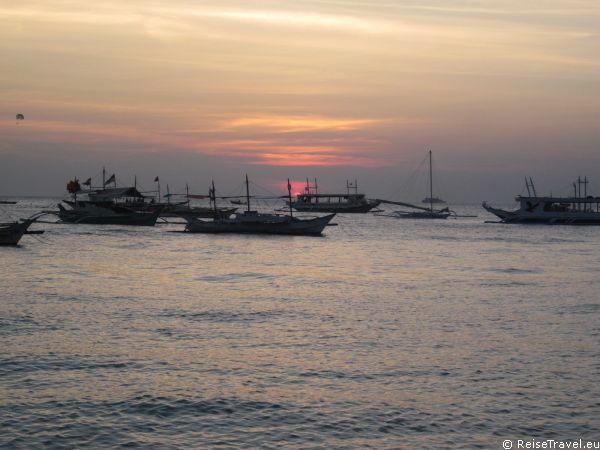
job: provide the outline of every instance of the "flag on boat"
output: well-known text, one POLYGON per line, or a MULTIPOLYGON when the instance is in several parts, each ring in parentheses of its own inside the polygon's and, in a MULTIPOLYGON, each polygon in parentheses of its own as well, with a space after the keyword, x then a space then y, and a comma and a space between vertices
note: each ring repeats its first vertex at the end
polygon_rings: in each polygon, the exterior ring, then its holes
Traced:
POLYGON ((91 178, 89 178, 83 183, 82 184, 86 186, 91 186, 91 180, 92 182, 91 178))
POLYGON ((104 185, 106 185, 110 183, 115 183, 116 181, 115 174, 112 174, 110 178, 109 179, 105 181, 104 185))
POLYGON ((154 182, 159 182, 159 178, 157 175, 154 180, 154 182))

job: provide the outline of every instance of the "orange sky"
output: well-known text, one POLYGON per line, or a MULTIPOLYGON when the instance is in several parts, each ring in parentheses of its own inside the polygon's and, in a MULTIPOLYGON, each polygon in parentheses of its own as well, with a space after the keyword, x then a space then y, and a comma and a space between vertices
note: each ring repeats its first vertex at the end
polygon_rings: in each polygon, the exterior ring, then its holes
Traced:
POLYGON ((25 158, 44 153, 44 148, 61 148, 84 161, 87 154, 127 152, 135 156, 158 152, 191 153, 245 166, 371 168, 416 163, 431 146, 449 170, 509 169, 521 155, 526 165, 540 157, 557 167, 570 157, 598 168, 600 100, 600 5, 596 0, 549 0, 526 2, 511 0, 335 1, 301 0, 290 3, 275 1, 112 1, 99 2, 51 1, 4 2, 0 7, 0 111, 0 155, 25 158), (16 127, 15 113, 25 113, 26 120, 16 127))

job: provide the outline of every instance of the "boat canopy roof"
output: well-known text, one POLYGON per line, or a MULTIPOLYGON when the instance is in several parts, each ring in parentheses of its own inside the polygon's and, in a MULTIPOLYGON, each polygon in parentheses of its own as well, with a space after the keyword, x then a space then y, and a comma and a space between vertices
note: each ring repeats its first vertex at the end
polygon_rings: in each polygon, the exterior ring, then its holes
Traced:
POLYGON ((90 199, 96 201, 107 201, 125 197, 144 198, 144 196, 134 187, 125 187, 121 188, 112 188, 100 190, 93 192, 89 194, 90 199))
POLYGON ((514 200, 519 201, 528 202, 526 201, 535 202, 541 202, 564 203, 595 203, 600 202, 600 197, 595 197, 591 196, 585 197, 537 197, 521 196, 517 196, 514 200))
POLYGON ((364 198, 366 194, 346 194, 348 193, 340 194, 313 194, 301 193, 303 194, 298 194, 297 198, 364 198))

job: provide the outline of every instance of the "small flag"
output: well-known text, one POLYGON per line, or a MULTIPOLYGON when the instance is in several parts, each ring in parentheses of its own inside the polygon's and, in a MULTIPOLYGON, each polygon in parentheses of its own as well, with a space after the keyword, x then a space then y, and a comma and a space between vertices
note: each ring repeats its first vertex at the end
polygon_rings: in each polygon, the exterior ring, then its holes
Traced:
POLYGON ((91 186, 91 178, 89 178, 82 184, 86 186, 91 186))
POLYGON ((159 182, 159 178, 157 175, 154 180, 154 182, 159 182))
POLYGON ((114 183, 116 181, 115 176, 115 174, 113 174, 104 184, 106 185, 110 183, 114 183))

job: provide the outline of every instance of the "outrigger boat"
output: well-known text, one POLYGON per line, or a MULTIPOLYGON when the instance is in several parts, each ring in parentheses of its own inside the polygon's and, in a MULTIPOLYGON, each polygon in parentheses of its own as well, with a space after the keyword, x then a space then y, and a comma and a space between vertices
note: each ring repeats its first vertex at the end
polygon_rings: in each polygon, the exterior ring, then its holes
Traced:
POLYGON ((525 178, 527 196, 518 196, 514 199, 519 203, 519 209, 511 211, 495 208, 484 202, 481 207, 500 218, 502 223, 534 223, 580 225, 600 225, 600 197, 587 196, 587 189, 588 179, 579 177, 577 181, 573 183, 573 196, 566 197, 538 196, 532 180, 530 176, 529 179, 525 178), (584 188, 582 194, 582 184, 584 188))
MULTIPOLYGON (((156 203, 151 206, 155 208, 161 206, 162 206, 162 210, 160 217, 166 218, 181 217, 187 217, 210 218, 214 217, 214 211, 212 207, 202 206, 191 206, 191 199, 208 199, 207 195, 190 194, 188 186, 186 185, 186 194, 171 194, 167 185, 166 203, 156 203), (187 200, 178 202, 171 202, 171 196, 184 196, 187 200)), ((228 217, 236 211, 238 207, 219 207, 218 211, 221 216, 228 217)), ((160 187, 159 189, 159 197, 160 195, 160 187)))
POLYGON ((365 194, 358 193, 358 185, 356 180, 352 183, 346 182, 347 193, 343 194, 318 194, 317 179, 312 187, 307 179, 306 185, 304 193, 298 195, 294 201, 290 200, 287 202, 293 209, 303 212, 313 212, 354 213, 366 213, 379 206, 380 200, 375 200, 367 199, 365 194))
MULTIPOLYGON (((325 216, 307 219, 294 217, 290 205, 290 214, 286 215, 266 213, 260 213, 251 209, 248 178, 246 174, 246 198, 247 210, 242 213, 237 213, 230 217, 223 217, 216 206, 216 198, 214 181, 209 193, 214 212, 214 217, 212 221, 207 221, 192 217, 185 217, 188 223, 184 231, 192 233, 244 233, 290 235, 321 235, 323 230, 336 214, 330 214, 325 216)), ((288 204, 291 205, 291 186, 288 179, 288 204)))
POLYGON ((110 177, 108 181, 104 181, 105 174, 103 169, 103 188, 95 190, 91 187, 91 178, 83 184, 90 186, 88 191, 83 192, 77 179, 71 180, 67 185, 67 190, 72 196, 71 200, 62 200, 68 207, 58 204, 59 212, 54 212, 62 222, 76 224, 100 224, 123 225, 154 226, 162 210, 162 206, 152 207, 154 200, 148 202, 146 197, 139 192, 135 187, 111 188, 106 188, 107 184, 115 181, 114 175, 110 177), (87 199, 77 198, 78 194, 86 195, 87 199))
POLYGON ((4 246, 11 245, 17 245, 24 234, 40 234, 44 231, 28 231, 30 225, 34 223, 43 213, 37 213, 27 219, 21 219, 20 221, 4 223, 0 223, 0 245, 4 246))

